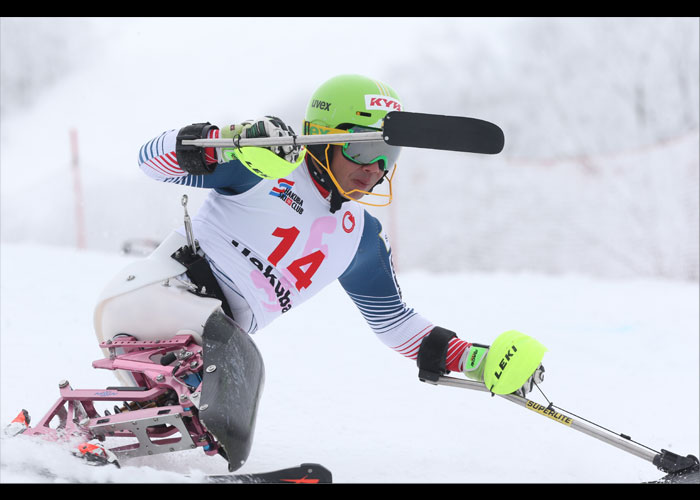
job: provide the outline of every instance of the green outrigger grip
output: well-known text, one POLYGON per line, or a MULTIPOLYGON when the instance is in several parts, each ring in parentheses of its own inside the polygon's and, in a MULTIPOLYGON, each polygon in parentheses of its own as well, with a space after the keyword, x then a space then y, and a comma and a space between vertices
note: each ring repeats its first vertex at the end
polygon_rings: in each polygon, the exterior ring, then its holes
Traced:
POLYGON ((267 148, 263 147, 248 146, 239 148, 228 148, 223 151, 225 161, 228 161, 235 159, 240 161, 245 167, 259 177, 267 179, 277 179, 285 177, 301 165, 304 160, 306 152, 306 147, 302 149, 296 162, 292 163, 286 161, 267 148))
POLYGON ((484 369, 484 382, 488 390, 494 394, 509 394, 519 389, 535 371, 539 366, 547 349, 539 341, 516 330, 512 330, 499 335, 490 346, 484 369))

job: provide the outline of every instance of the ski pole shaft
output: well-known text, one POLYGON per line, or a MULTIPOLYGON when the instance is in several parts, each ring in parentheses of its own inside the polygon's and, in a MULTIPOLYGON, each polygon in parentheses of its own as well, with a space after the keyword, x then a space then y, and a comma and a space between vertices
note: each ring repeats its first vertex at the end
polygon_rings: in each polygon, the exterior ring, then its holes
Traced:
MULTIPOLYGON (((650 462, 654 463, 654 460, 659 454, 623 437, 610 432, 602 430, 581 420, 559 413, 554 410, 524 398, 511 394, 499 395, 505 399, 585 434, 600 440, 650 462)), ((434 384, 463 388, 485 392, 490 392, 483 383, 473 381, 441 376, 434 384)))
POLYGON ((294 145, 333 144, 337 143, 358 142, 370 142, 383 141, 383 134, 380 130, 376 132, 367 132, 351 133, 316 135, 307 135, 276 137, 269 137, 245 139, 244 138, 238 139, 229 138, 219 139, 203 139, 183 140, 181 144, 202 147, 236 147, 253 146, 262 147, 294 145))

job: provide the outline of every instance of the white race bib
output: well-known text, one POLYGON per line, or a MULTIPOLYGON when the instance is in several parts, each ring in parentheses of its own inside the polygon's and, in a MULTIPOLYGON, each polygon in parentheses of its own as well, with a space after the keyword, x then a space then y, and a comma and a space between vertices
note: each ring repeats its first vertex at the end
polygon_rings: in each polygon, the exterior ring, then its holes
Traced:
POLYGON ((258 329, 262 328, 277 317, 302 303, 339 277, 346 269, 354 257, 362 235, 364 222, 364 210, 355 202, 346 202, 334 215, 329 212, 329 202, 323 198, 311 179, 306 166, 304 163, 284 179, 269 180, 264 179, 248 191, 239 195, 226 196, 212 190, 193 222, 194 237, 214 264, 214 270, 225 294, 232 304, 243 297, 254 314, 258 329))

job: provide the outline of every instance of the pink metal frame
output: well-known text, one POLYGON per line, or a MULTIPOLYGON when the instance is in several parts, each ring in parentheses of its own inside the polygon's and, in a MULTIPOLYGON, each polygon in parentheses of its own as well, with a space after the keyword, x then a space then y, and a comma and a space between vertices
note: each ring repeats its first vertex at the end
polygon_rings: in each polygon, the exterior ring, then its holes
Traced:
POLYGON ((213 455, 218 452, 218 444, 197 418, 201 385, 194 390, 182 381, 185 376, 199 372, 203 368, 202 349, 190 335, 179 335, 167 340, 155 341, 117 340, 104 342, 99 346, 110 351, 110 357, 92 362, 94 368, 112 370, 125 370, 132 374, 139 387, 109 387, 105 389, 73 389, 67 381, 60 383, 60 397, 42 419, 34 426, 27 429, 23 434, 39 436, 52 440, 87 440, 108 437, 139 439, 139 443, 133 443, 109 449, 119 457, 138 456, 140 447, 148 448, 148 454, 173 450, 176 443, 184 441, 192 448, 202 446, 206 454, 213 455), (95 408, 95 402, 129 402, 136 406, 152 402, 172 390, 177 398, 178 404, 136 409, 110 415, 100 416, 95 408), (164 355, 173 352, 177 355, 172 364, 162 365, 159 359, 164 355), (58 425, 54 427, 49 426, 58 417, 58 425), (124 351, 117 355, 117 349, 124 351))

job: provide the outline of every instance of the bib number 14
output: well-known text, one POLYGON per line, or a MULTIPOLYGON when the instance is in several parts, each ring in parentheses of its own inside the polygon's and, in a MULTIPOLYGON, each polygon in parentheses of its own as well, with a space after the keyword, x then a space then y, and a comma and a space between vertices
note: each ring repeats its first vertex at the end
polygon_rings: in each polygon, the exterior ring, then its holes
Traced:
MULTIPOLYGON (((317 271, 325 258, 325 254, 319 250, 317 250, 295 260, 287 267, 287 271, 296 279, 295 287, 299 291, 310 286, 312 282, 311 279, 317 271)), ((297 227, 283 228, 278 227, 273 231, 272 235, 282 239, 277 246, 268 256, 268 260, 272 265, 277 266, 280 260, 285 256, 299 236, 300 232, 297 227)))

